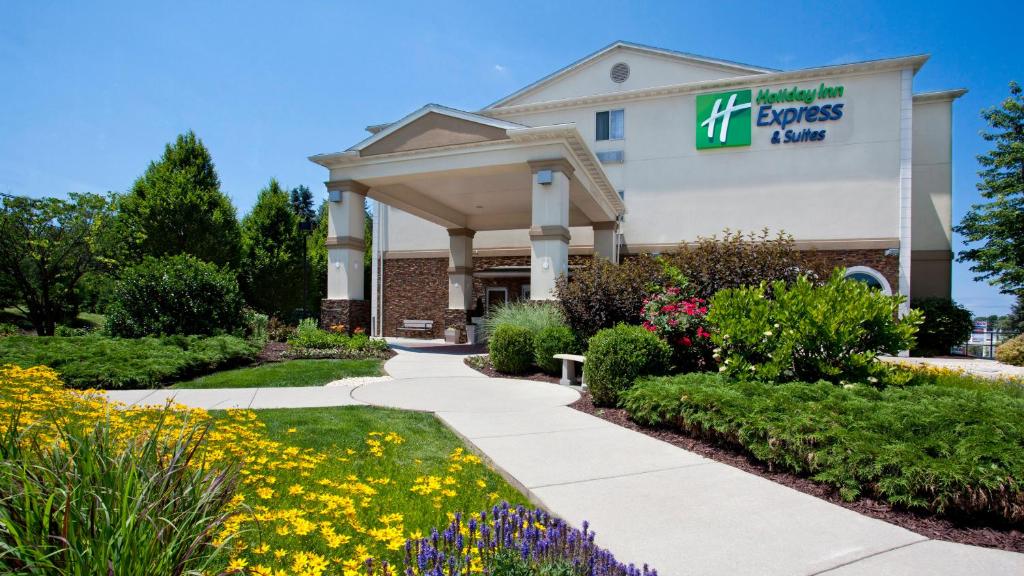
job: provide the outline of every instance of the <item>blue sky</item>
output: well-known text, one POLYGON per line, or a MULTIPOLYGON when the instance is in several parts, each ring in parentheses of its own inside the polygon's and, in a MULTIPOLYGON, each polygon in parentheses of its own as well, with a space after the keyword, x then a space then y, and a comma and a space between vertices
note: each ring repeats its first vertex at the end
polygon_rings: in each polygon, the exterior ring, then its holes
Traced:
MULTIPOLYGON (((1018 2, 830 2, 826 3, 636 2, 620 0, 609 2, 274 2, 3 2, 0 11, 0 191, 34 196, 63 195, 71 191, 124 191, 177 133, 193 128, 212 151, 224 188, 244 215, 271 176, 289 187, 304 183, 323 195, 324 170, 306 160, 310 154, 340 150, 363 138, 365 125, 396 119, 430 101, 473 111, 615 40, 620 39, 775 68, 791 69, 918 53, 933 56, 914 80, 916 92, 967 86, 971 91, 955 104, 954 193, 956 222, 977 198, 975 156, 985 150, 979 111, 1006 98, 1009 80, 1024 81, 1024 64, 1017 39, 1024 5, 1018 2)), ((954 297, 978 314, 1005 313, 1012 301, 990 286, 973 282, 966 264, 954 267, 954 297)))

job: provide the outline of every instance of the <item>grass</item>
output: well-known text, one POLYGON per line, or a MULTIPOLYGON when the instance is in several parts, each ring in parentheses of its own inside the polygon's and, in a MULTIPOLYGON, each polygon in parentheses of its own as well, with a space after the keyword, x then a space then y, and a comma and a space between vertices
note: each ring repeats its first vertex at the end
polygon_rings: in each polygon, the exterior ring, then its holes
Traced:
POLYGON ((235 388, 319 386, 341 378, 382 375, 381 361, 373 359, 361 360, 294 360, 218 372, 191 380, 174 384, 173 388, 195 389, 202 388, 235 388))
POLYGON ((3 363, 12 363, 24 368, 39 365, 49 366, 57 371, 67 386, 80 389, 91 388, 112 389, 157 387, 218 370, 250 363, 258 351, 257 347, 240 338, 231 336, 201 337, 192 336, 152 337, 133 339, 111 338, 99 335, 63 337, 14 336, 0 339, 0 358, 3 363))
MULTIPOLYGON (((236 558, 252 566, 289 569, 304 554, 313 554, 333 565, 353 561, 366 554, 400 565, 405 537, 430 534, 432 528, 442 529, 449 521, 449 513, 459 511, 466 513, 484 509, 503 500, 524 504, 528 501, 496 473, 467 452, 459 439, 431 414, 370 407, 337 407, 331 408, 279 409, 254 411, 259 422, 266 426, 261 435, 269 440, 282 443, 288 461, 299 462, 316 457, 316 466, 285 468, 273 453, 263 467, 258 465, 262 450, 254 446, 250 461, 243 463, 246 479, 240 488, 246 503, 259 515, 265 505, 257 533, 255 521, 241 525, 245 548, 236 558), (332 536, 351 540, 332 546, 332 536)), ((213 412, 215 418, 231 420, 231 413, 213 412)))

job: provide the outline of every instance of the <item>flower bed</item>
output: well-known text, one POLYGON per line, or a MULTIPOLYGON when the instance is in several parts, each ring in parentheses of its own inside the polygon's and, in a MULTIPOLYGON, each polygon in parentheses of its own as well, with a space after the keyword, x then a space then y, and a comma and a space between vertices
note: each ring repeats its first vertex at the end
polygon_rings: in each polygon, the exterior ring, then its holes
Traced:
MULTIPOLYGON (((237 488, 226 511, 228 515, 202 547, 217 558, 212 574, 225 569, 236 574, 272 575, 385 574, 384 562, 393 567, 402 566, 408 539, 420 543, 432 537, 433 530, 459 517, 457 511, 478 510, 506 502, 523 503, 526 499, 460 444, 457 438, 429 414, 363 407, 311 409, 233 410, 215 414, 180 406, 131 408, 107 402, 101 393, 63 388, 53 370, 41 367, 26 369, 0 366, 0 435, 11 431, 16 417, 37 445, 46 446, 59 439, 57 422, 75 422, 86 426, 109 422, 111 442, 124 447, 156 432, 162 446, 173 446, 194 422, 209 425, 191 461, 213 474, 232 469, 237 475, 237 488)), ((122 542, 124 555, 143 549, 148 542, 122 542)), ((90 542, 78 541, 73 546, 89 546, 90 542)))

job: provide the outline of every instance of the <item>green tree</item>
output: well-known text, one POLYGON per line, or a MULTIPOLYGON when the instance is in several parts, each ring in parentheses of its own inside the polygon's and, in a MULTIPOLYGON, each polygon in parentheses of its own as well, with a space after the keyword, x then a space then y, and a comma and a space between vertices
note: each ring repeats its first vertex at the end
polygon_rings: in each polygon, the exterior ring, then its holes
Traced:
POLYGON ((1021 87, 1015 82, 1010 82, 1010 96, 999 106, 983 111, 982 115, 991 129, 982 133, 982 137, 993 144, 993 149, 977 158, 983 168, 979 173, 981 180, 977 187, 988 202, 974 205, 955 229, 971 246, 958 254, 958 262, 972 261, 971 270, 976 273, 975 280, 988 280, 990 284, 999 286, 1003 293, 1024 294, 1024 99, 1021 87))
POLYGON ((313 207, 314 202, 312 192, 304 184, 290 190, 290 203, 293 211, 300 220, 305 220, 315 225, 317 218, 317 214, 313 207))
POLYGON ((104 252, 115 242, 110 238, 112 213, 108 199, 96 194, 70 194, 68 199, 4 196, 0 205, 0 275, 8 293, 26 315, 39 335, 53 335, 57 323, 77 315, 76 289, 83 276, 91 272, 105 270, 111 262, 104 252))
POLYGON ((1020 332, 1024 333, 1024 295, 1018 295, 1016 303, 1012 306, 1011 311, 1007 318, 1005 326, 1008 331, 1020 332))
POLYGON ((221 192, 219 179, 209 151, 193 131, 178 136, 173 144, 167 144, 160 160, 151 163, 144 174, 136 180, 130 192, 121 198, 118 206, 125 228, 123 235, 133 244, 137 257, 189 254, 218 265, 236 266, 239 260, 241 239, 235 208, 228 197, 221 192))
POLYGON ((289 313, 302 305, 302 243, 304 239, 298 228, 299 217, 292 210, 289 195, 273 178, 260 193, 252 211, 242 219, 242 263, 239 275, 243 292, 249 305, 262 312, 279 317, 289 313))

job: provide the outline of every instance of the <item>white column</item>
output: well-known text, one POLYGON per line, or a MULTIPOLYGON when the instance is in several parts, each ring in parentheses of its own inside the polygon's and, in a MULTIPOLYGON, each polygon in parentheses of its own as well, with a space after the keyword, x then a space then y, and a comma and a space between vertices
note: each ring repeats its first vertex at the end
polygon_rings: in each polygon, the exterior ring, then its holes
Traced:
POLYGON ((906 299, 899 311, 901 317, 909 312, 911 280, 912 240, 911 234, 912 214, 912 122, 913 102, 912 98, 913 70, 908 68, 901 71, 900 139, 899 196, 899 259, 898 290, 906 299))
POLYGON ((364 281, 363 262, 365 246, 364 235, 365 208, 364 204, 367 187, 355 181, 328 181, 329 198, 328 209, 328 236, 326 240, 328 259, 327 298, 331 300, 364 300, 364 281))
POLYGON ((473 263, 472 248, 475 231, 462 228, 448 230, 450 241, 448 277, 449 309, 456 310, 470 310, 473 306, 473 263))
POLYGON ((593 222, 592 225, 594 241, 594 253, 598 256, 617 264, 616 246, 615 239, 616 222, 610 221, 608 222, 593 222))
POLYGON ((531 241, 531 300, 545 300, 554 298, 555 281, 559 276, 568 272, 568 249, 570 237, 568 226, 570 179, 573 172, 571 164, 562 158, 556 160, 534 161, 529 162, 532 173, 532 225, 529 232, 531 241))

